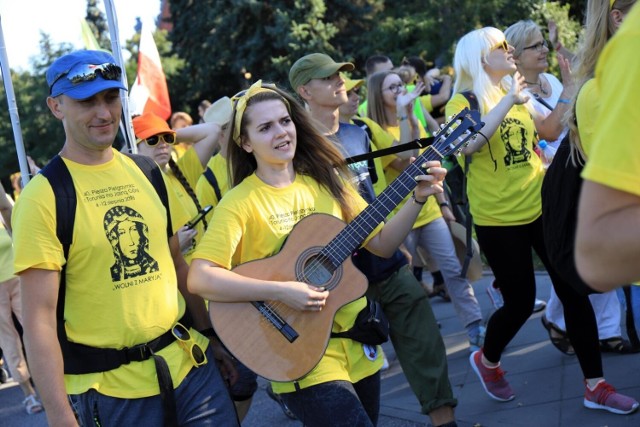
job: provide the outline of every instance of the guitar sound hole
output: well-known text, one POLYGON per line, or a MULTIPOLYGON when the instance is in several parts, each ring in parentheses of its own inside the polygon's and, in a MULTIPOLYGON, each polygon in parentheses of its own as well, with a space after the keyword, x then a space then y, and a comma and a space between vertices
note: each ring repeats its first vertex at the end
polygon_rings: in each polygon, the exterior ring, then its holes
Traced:
POLYGON ((315 286, 322 286, 328 283, 332 278, 335 268, 328 259, 319 255, 315 255, 306 260, 304 267, 304 277, 306 278, 305 282, 315 286))

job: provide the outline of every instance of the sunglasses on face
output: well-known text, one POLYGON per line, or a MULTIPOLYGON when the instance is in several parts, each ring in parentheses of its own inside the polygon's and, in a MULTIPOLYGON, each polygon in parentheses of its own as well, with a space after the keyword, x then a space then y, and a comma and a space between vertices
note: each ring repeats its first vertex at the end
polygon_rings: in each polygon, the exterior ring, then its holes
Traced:
POLYGON ((73 84, 77 84, 94 80, 99 75, 106 80, 120 80, 122 72, 121 68, 117 65, 112 63, 105 63, 101 64, 79 64, 73 67, 68 71, 60 73, 54 80, 50 86, 50 94, 52 93, 52 89, 56 82, 65 77, 73 84))
POLYGON ((201 347, 193 341, 188 329, 180 323, 178 323, 171 329, 172 333, 183 350, 189 354, 194 366, 198 367, 207 363, 207 359, 201 347))
POLYGON ((498 50, 496 49, 501 49, 508 53, 509 49, 509 45, 506 40, 501 41, 503 42, 498 43, 492 47, 491 51, 498 50))
POLYGON ((548 46, 548 42, 545 40, 542 41, 537 43, 533 45, 528 46, 523 48, 523 50, 527 50, 532 49, 536 50, 538 52, 542 52, 543 50, 543 48, 547 48, 548 46))
POLYGON ((392 92, 393 93, 399 93, 405 86, 404 84, 398 83, 397 84, 393 84, 382 90, 388 90, 392 92))
POLYGON ((164 134, 159 134, 151 136, 145 139, 138 139, 137 143, 144 142, 149 146, 156 146, 160 142, 161 138, 166 144, 171 145, 175 144, 176 140, 176 133, 162 133, 164 134))

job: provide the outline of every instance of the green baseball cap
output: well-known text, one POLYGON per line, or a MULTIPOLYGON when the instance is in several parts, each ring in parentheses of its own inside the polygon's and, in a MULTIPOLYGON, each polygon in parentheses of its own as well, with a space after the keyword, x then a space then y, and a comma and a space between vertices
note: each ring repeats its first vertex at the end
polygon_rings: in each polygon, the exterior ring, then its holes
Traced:
POLYGON ((290 69, 289 76, 290 84, 294 91, 297 91, 297 88, 307 83, 311 80, 317 78, 323 78, 328 77, 339 71, 350 71, 354 69, 354 65, 348 62, 340 63, 336 63, 329 55, 318 53, 314 53, 305 56, 297 60, 290 69))

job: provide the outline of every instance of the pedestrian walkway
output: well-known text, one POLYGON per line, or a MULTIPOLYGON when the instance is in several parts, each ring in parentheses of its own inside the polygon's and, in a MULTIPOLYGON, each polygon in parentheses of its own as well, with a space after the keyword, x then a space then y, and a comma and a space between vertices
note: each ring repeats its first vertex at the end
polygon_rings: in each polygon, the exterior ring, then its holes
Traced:
MULTIPOLYGON (((516 395, 514 400, 502 403, 491 400, 485 393, 476 375, 470 367, 467 336, 454 311, 452 304, 436 297, 431 300, 436 317, 442 326, 441 331, 446 344, 450 379, 459 403, 456 409, 456 419, 459 427, 597 427, 640 426, 640 413, 624 416, 602 411, 585 409, 582 404, 584 389, 581 372, 576 357, 562 354, 550 342, 540 320, 542 313, 533 314, 503 354, 502 366, 516 395)), ((420 413, 420 407, 403 374, 390 343, 385 343, 384 348, 391 366, 382 376, 380 427, 409 427, 429 425, 427 417, 420 413)), ((640 354, 620 355, 602 354, 606 379, 622 393, 640 399, 640 354)), ((16 383, 0 385, 0 423, 1 427, 46 426, 45 414, 27 415, 21 405, 22 395, 16 383)), ((278 405, 268 397, 265 390, 266 382, 261 380, 250 411, 243 423, 243 427, 300 427, 301 423, 291 420, 285 416, 278 405)), ((486 319, 492 311, 485 288, 491 284, 492 276, 485 276, 473 285, 486 319)), ((544 300, 548 299, 551 284, 547 274, 538 274, 537 279, 538 287, 537 296, 544 300)))

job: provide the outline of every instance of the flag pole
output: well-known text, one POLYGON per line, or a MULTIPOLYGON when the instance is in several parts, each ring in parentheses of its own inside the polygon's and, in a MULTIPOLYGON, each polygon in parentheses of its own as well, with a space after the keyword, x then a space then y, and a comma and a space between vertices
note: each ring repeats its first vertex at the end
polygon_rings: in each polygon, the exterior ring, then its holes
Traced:
MULTIPOLYGON (((124 60, 122 54, 122 50, 120 45, 119 32, 115 7, 113 0, 104 0, 111 41, 112 51, 117 63, 122 70, 121 80, 125 88, 129 88, 127 79, 124 60)), ((122 113, 121 128, 125 137, 125 141, 130 153, 137 154, 137 149, 129 110, 128 97, 126 91, 121 91, 120 95, 122 103, 122 113)))
POLYGON ((4 37, 2 27, 1 14, 0 17, 0 62, 4 87, 7 98, 8 108, 13 130, 17 154, 20 168, 22 184, 23 188, 29 181, 30 177, 30 173, 26 154, 23 141, 18 110, 17 103, 13 86, 4 37))

